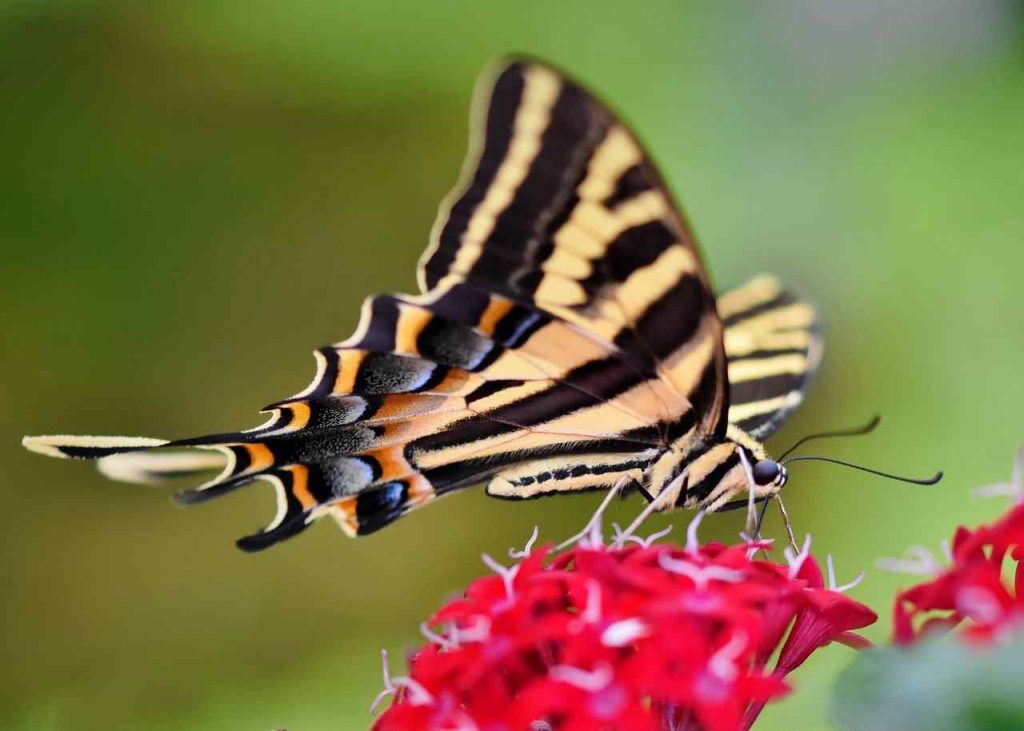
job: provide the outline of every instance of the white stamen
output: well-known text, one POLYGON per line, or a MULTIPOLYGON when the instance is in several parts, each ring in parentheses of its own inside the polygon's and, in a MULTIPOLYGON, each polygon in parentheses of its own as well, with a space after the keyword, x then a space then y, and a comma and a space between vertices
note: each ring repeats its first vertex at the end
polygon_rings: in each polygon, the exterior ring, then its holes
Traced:
POLYGON ((405 688, 409 694, 408 702, 412 705, 426 705, 433 702, 433 697, 421 684, 409 677, 405 676, 390 677, 388 662, 388 655, 386 650, 381 650, 384 688, 376 697, 370 707, 371 714, 375 714, 378 706, 387 696, 396 693, 400 688, 405 688))
POLYGON ((1019 488, 1012 483, 993 483, 973 489, 972 494, 976 497, 984 498, 1007 497, 1013 498, 1015 501, 1021 499, 1021 494, 1019 488))
POLYGON ((616 622, 606 627, 601 636, 601 643, 607 647, 623 647, 649 634, 649 629, 645 623, 635 617, 616 622))
POLYGON ((1017 448, 1009 482, 991 484, 975 489, 972 493, 978 497, 999 497, 1003 496, 1010 497, 1015 504, 1024 504, 1024 443, 1017 448))
POLYGON ((830 590, 839 593, 843 593, 855 587, 861 583, 867 574, 863 570, 850 582, 837 586, 836 581, 836 577, 832 555, 828 554, 826 558, 828 575, 829 586, 830 590))
POLYGON ((381 663, 383 667, 384 683, 384 689, 379 693, 370 706, 370 714, 376 714, 378 705, 388 696, 403 688, 409 691, 409 701, 411 705, 425 705, 434 702, 434 698, 427 689, 411 678, 404 676, 392 677, 387 665, 387 650, 381 650, 381 663))
POLYGON ((430 642, 441 647, 442 649, 447 650, 452 649, 458 646, 457 640, 448 638, 440 634, 433 631, 429 626, 427 622, 423 622, 420 626, 420 633, 430 642))
POLYGON ((389 695, 396 691, 390 676, 387 649, 381 649, 382 663, 383 689, 374 699, 369 709, 371 714, 376 714, 376 710, 380 703, 389 695))
POLYGON ((716 651, 709 660, 708 667, 712 674, 724 680, 731 681, 737 677, 738 673, 736 666, 736 660, 740 657, 747 647, 748 641, 746 634, 742 630, 731 637, 728 642, 716 651))
POLYGON ((649 548, 652 544, 670 534, 674 527, 670 525, 661 531, 653 533, 645 539, 641 539, 641 545, 645 548, 649 548))
POLYGON ((552 679, 566 683, 588 692, 596 692, 606 688, 613 678, 611 668, 606 664, 601 664, 591 672, 571 666, 563 665, 557 665, 549 668, 549 675, 552 679))
POLYGON ((667 554, 659 554, 658 559, 659 565, 667 571, 684 576, 692 580, 699 591, 706 588, 711 580, 715 580, 733 583, 743 580, 743 572, 712 565, 704 567, 699 567, 684 559, 676 559, 667 554))
POLYGON ((579 542, 581 546, 589 548, 596 548, 604 545, 602 526, 601 521, 595 521, 591 523, 589 531, 581 538, 579 542))
POLYGON ((924 576, 934 576, 935 572, 919 561, 911 559, 884 558, 876 561, 876 565, 879 569, 890 572, 924 576))
POLYGON ((505 587, 508 600, 514 598, 513 582, 519 568, 519 563, 509 567, 503 566, 486 553, 480 554, 483 562, 493 571, 501 577, 505 587))
POLYGON ((662 530, 654 533, 645 538, 639 536, 627 534, 617 523, 612 523, 613 533, 612 547, 621 548, 625 543, 630 542, 645 548, 649 548, 653 543, 671 533, 673 527, 669 526, 662 530))
POLYGON ((878 560, 875 565, 884 570, 894 572, 926 576, 937 576, 943 569, 928 549, 923 546, 912 546, 905 551, 908 558, 891 558, 878 560))
MULTIPOLYGON (((619 532, 616 540, 613 544, 613 548, 621 548, 626 541, 630 539, 651 514, 665 506, 672 495, 671 486, 675 481, 670 486, 659 493, 657 497, 649 503, 624 531, 619 532)), ((688 473, 685 470, 677 479, 683 478, 685 480, 688 473)))
POLYGON ((952 551, 950 543, 948 539, 943 539, 940 543, 940 548, 948 564, 953 564, 953 558, 952 551))
POLYGON ((399 676, 392 679, 392 683, 395 689, 404 688, 409 692, 409 703, 414 706, 423 705, 428 705, 434 701, 432 694, 418 682, 411 678, 406 676, 399 676))
POLYGON ((454 625, 451 630, 452 640, 456 644, 485 642, 490 636, 491 624, 490 619, 484 616, 478 615, 474 617, 474 623, 466 628, 460 628, 454 625))
POLYGON ((524 559, 529 555, 533 547, 539 536, 539 526, 535 526, 530 538, 521 552, 510 548, 508 552, 510 558, 515 559, 524 559))
POLYGON ((643 539, 638 536, 627 534, 616 521, 612 523, 613 534, 611 544, 612 548, 622 548, 627 542, 639 545, 643 545, 643 539))
POLYGON ((705 515, 705 511, 700 509, 687 528, 687 540, 685 548, 686 554, 695 555, 699 552, 700 545, 697 533, 700 525, 705 515))
POLYGON ((789 565, 789 578, 792 579, 798 575, 804 563, 810 554, 811 539, 811 535, 807 533, 803 546, 799 552, 795 554, 791 547, 787 547, 784 551, 784 555, 789 565))
POLYGON ((605 497, 594 514, 581 531, 556 546, 554 551, 561 551, 576 543, 581 543, 586 539, 590 539, 588 545, 594 546, 601 545, 601 522, 603 514, 615 496, 619 494, 631 479, 627 477, 623 477, 618 480, 605 497))
POLYGON ((746 554, 747 560, 752 560, 755 555, 760 551, 764 550, 766 553, 774 545, 774 538, 764 538, 750 535, 744 531, 739 534, 741 539, 748 547, 746 554))

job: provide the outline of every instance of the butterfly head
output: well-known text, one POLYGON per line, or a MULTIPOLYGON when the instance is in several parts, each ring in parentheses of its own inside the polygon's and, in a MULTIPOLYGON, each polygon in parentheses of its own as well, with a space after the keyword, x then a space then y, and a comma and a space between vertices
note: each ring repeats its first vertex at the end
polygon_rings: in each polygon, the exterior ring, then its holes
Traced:
POLYGON ((726 441, 701 459, 693 460, 698 478, 690 494, 697 500, 693 507, 701 507, 708 510, 718 510, 735 501, 746 502, 748 493, 752 492, 756 499, 769 498, 779 493, 788 480, 788 471, 782 463, 768 456, 761 444, 751 445, 726 441))
POLYGON ((780 489, 783 487, 788 479, 788 472, 784 466, 778 462, 769 458, 764 458, 753 463, 751 467, 751 472, 755 483, 761 487, 766 487, 771 486, 780 489))

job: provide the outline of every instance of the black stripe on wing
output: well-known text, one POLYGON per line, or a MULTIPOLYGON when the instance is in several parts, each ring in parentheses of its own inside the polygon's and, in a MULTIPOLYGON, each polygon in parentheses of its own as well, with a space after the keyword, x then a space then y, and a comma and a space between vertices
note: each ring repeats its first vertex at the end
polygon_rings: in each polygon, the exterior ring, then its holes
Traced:
POLYGON ((674 392, 660 416, 670 418, 689 410, 691 397, 700 400, 698 411, 705 434, 724 433, 727 393, 720 323, 692 235, 660 177, 634 136, 606 107, 581 87, 543 64, 517 60, 500 67, 488 86, 482 119, 476 121, 473 149, 464 172, 465 184, 441 210, 419 269, 422 290, 445 289, 460 283, 526 303, 579 328, 608 345, 646 376, 651 372, 674 392))
POLYGON ((451 265, 458 250, 457 242, 461 241, 474 213, 483 202, 508 154, 515 130, 516 112, 521 105, 525 82, 522 72, 524 64, 519 63, 510 67, 496 78, 490 93, 478 148, 472 151, 463 171, 463 176, 470 175, 464 192, 450 206, 445 219, 436 221, 434 235, 440 243, 429 260, 421 265, 420 278, 421 290, 426 291, 433 288, 451 265))
POLYGON ((725 340, 730 382, 730 402, 729 421, 759 440, 763 440, 777 429, 789 414, 799 406, 820 362, 823 345, 814 308, 785 290, 774 277, 762 275, 720 296, 718 304, 725 326, 725 340))

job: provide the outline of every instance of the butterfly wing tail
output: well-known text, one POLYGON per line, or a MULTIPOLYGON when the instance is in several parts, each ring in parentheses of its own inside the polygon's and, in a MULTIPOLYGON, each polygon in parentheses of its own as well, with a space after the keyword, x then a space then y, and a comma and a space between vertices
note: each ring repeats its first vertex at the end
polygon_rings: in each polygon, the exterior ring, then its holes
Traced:
MULTIPOLYGON (((312 520, 302 520, 308 504, 296 490, 301 486, 294 473, 301 465, 276 466, 268 444, 253 441, 248 443, 210 437, 175 442, 157 438, 59 435, 25 437, 21 444, 31 451, 58 458, 96 461, 99 471, 110 479, 126 482, 156 484, 178 477, 187 477, 219 469, 216 476, 195 488, 178 493, 176 501, 186 505, 205 501, 259 480, 268 482, 275 488, 278 512, 268 526, 254 535, 240 539, 237 544, 244 550, 256 550, 300 532, 312 520)), ((245 438, 245 432, 221 437, 245 438)))
MULTIPOLYGON (((343 412, 350 398, 298 402, 274 407, 279 411, 292 412, 266 428, 173 441, 141 437, 110 437, 65 435, 24 437, 22 443, 30 451, 59 458, 95 461, 102 474, 118 481, 149 484, 219 470, 210 480, 175 495, 178 503, 188 506, 212 499, 258 481, 269 483, 275 491, 277 512, 265 528, 236 542, 240 549, 255 552, 300 532, 321 516, 332 516, 348 536, 367 535, 436 497, 432 484, 403 458, 400 445, 382 445, 374 430, 359 424, 345 425, 343 412), (310 428, 273 428, 299 411, 310 428)), ((418 410, 429 412, 435 401, 424 397, 430 403, 418 410)))
POLYGON ((22 445, 28 450, 48 456, 69 459, 99 459, 116 454, 136 452, 166 445, 169 440, 145 437, 90 436, 64 435, 47 435, 45 436, 27 436, 22 439, 22 445))
POLYGON ((208 451, 169 451, 165 448, 171 443, 167 440, 145 437, 52 435, 25 437, 22 441, 23 446, 31 451, 48 456, 67 459, 95 460, 101 473, 111 479, 124 482, 157 484, 176 477, 181 477, 223 468, 225 464, 224 453, 208 451))

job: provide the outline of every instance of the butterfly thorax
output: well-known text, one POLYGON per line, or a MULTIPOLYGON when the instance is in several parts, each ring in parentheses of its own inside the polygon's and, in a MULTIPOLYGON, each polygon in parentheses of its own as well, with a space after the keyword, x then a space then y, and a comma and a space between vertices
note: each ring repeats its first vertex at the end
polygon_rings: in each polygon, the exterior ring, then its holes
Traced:
MULTIPOLYGON (((730 426, 725 438, 686 436, 677 440, 651 464, 644 474, 645 487, 653 497, 658 497, 667 489, 675 494, 664 498, 666 507, 717 510, 727 503, 746 496, 750 483, 740 455, 744 455, 751 466, 769 458, 762 444, 735 426, 730 426), (687 477, 680 479, 685 471, 687 477)), ((770 483, 766 485, 755 484, 755 498, 765 497, 777 493, 781 485, 770 483)))

